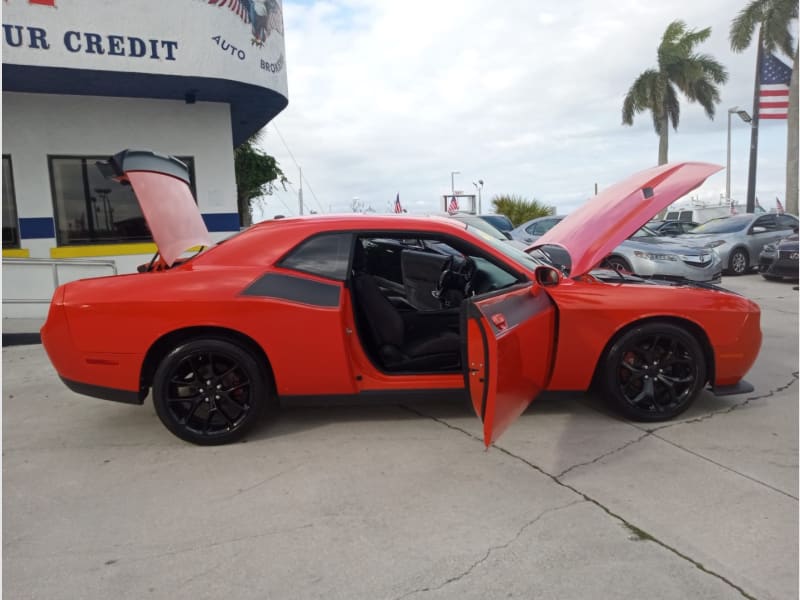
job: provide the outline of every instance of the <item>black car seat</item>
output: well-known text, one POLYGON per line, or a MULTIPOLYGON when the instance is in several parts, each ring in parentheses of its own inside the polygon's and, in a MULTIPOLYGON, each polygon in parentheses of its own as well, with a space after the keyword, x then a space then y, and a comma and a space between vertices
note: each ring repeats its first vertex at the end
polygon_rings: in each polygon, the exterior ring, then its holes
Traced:
POLYGON ((442 308, 442 304, 438 297, 432 294, 437 291, 443 267, 450 257, 429 252, 404 249, 401 255, 401 269, 406 299, 413 306, 419 310, 438 310, 442 308))
POLYGON ((449 330, 434 331, 428 330, 422 333, 410 334, 403 318, 398 310, 383 294, 373 276, 366 273, 357 273, 353 279, 356 301, 371 335, 379 358, 384 368, 390 371, 429 371, 454 370, 459 368, 461 347, 459 334, 449 330))

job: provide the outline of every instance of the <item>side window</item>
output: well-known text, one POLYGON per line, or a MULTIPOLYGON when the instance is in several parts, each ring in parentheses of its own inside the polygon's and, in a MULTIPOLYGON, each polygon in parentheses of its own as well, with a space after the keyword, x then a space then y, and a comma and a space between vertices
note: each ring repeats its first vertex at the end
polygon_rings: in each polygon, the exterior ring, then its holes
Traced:
POLYGON ((538 235, 540 236, 547 232, 556 223, 552 220, 548 219, 546 220, 540 221, 533 225, 533 231, 528 231, 533 235, 538 235))
POLYGON ((348 233, 334 233, 317 235, 306 240, 296 247, 280 262, 278 266, 328 278, 343 281, 347 277, 352 241, 352 235, 348 233))
MULTIPOLYGON (((106 244, 151 241, 152 238, 138 203, 131 188, 104 177, 96 166, 96 161, 107 160, 107 156, 86 157, 66 156, 49 156, 48 160, 53 200, 58 245, 106 244)), ((194 195, 194 166, 193 157, 179 157, 189 168, 192 191, 194 195)))
POLYGON ((20 242, 14 186, 11 159, 9 155, 2 155, 2 248, 20 248, 20 242))
POLYGON ((760 217, 754 222, 753 227, 763 227, 767 229, 767 231, 775 231, 776 227, 775 215, 765 215, 760 217))
POLYGON ((780 230, 786 230, 791 229, 798 226, 798 221, 793 217, 789 215, 777 215, 776 219, 777 221, 777 228, 780 230))
POLYGON ((537 224, 535 223, 533 224, 528 226, 525 230, 529 235, 537 235, 536 230, 537 232, 537 224))

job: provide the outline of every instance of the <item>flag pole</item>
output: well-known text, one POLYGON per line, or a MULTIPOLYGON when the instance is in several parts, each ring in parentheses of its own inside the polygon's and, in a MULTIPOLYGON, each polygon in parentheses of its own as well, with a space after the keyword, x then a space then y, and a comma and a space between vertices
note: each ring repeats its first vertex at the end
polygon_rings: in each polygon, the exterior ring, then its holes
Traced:
POLYGON ((753 105, 753 110, 751 128, 751 138, 748 181, 746 204, 746 213, 755 213, 756 180, 759 120, 759 111, 760 75, 763 51, 763 24, 759 29, 754 86, 753 105))

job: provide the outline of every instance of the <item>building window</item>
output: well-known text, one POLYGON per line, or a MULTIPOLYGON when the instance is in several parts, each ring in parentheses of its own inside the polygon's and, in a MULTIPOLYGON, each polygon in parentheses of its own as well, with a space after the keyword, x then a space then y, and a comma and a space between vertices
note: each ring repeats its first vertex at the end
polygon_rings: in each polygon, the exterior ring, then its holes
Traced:
POLYGON ((11 158, 7 155, 2 155, 2 246, 4 249, 9 248, 19 248, 20 244, 19 229, 17 215, 15 194, 12 171, 11 158))
MULTIPOLYGON (((58 246, 142 242, 152 242, 152 237, 131 187, 105 178, 96 166, 96 162, 105 160, 109 157, 49 156, 48 160, 53 198, 58 246)), ((195 194, 193 157, 177 157, 188 165, 193 196, 195 194)))

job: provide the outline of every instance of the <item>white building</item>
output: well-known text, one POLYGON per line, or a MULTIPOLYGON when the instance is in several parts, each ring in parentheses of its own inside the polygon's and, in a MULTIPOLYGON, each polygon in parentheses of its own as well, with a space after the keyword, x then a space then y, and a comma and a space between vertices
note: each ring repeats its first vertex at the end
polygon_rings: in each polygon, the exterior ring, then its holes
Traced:
MULTIPOLYGON (((281 0, 171 0, 164 2, 93 0, 10 0, 3 2, 2 147, 2 216, 4 264, 7 258, 66 259, 102 257, 115 260, 118 272, 131 272, 156 251, 130 189, 101 177, 93 163, 126 148, 146 148, 180 157, 191 166, 196 199, 211 233, 217 240, 239 229, 232 149, 260 129, 288 104, 281 0)), ((4 288, 19 283, 7 281, 4 268, 4 288)))

